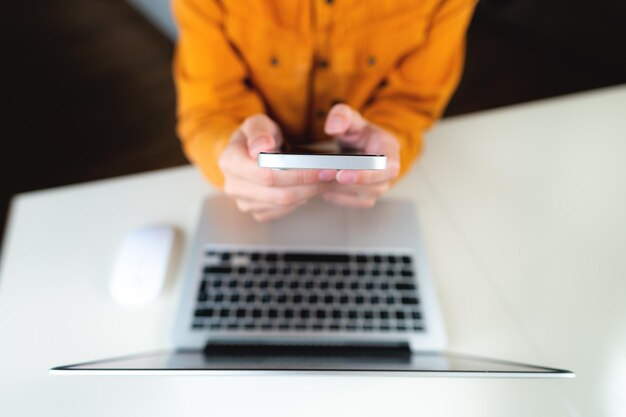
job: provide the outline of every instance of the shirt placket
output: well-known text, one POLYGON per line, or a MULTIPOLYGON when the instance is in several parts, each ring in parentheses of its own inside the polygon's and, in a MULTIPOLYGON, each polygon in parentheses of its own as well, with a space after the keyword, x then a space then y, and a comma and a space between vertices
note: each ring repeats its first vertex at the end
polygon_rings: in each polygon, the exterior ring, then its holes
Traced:
POLYGON ((312 115, 313 139, 318 140, 324 137, 323 130, 323 126, 328 112, 332 104, 332 66, 330 46, 330 35, 332 31, 333 19, 334 5, 337 0, 313 0, 314 14, 314 22, 313 29, 315 41, 314 48, 314 55, 312 77, 313 77, 312 106, 312 115))

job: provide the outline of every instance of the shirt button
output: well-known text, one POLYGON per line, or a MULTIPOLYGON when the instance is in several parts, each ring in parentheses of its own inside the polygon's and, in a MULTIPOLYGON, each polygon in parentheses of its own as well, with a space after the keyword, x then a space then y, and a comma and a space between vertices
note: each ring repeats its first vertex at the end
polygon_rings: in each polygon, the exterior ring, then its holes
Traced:
POLYGON ((278 66, 279 62, 278 58, 276 56, 272 56, 270 59, 270 65, 273 66, 278 66))
POLYGON ((328 5, 332 5, 334 0, 325 0, 326 4, 328 5))
POLYGON ((373 56, 369 56, 367 60, 367 64, 370 66, 374 66, 376 63, 376 58, 373 56))
POLYGON ((328 60, 324 59, 320 59, 318 63, 318 66, 323 69, 324 69, 328 68, 329 64, 328 60))

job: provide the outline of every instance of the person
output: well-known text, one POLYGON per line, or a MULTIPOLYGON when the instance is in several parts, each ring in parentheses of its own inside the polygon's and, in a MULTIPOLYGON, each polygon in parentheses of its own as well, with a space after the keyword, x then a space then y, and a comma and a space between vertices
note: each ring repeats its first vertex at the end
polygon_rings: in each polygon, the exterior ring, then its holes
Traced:
POLYGON ((477 0, 174 0, 173 7, 180 31, 173 67, 178 103, 177 130, 187 156, 210 181, 236 200, 238 208, 260 221, 275 219, 288 213, 318 195, 329 202, 350 207, 371 207, 411 165, 423 149, 422 135, 440 116, 459 81, 464 61, 465 34, 477 0), (274 170, 257 167, 257 153, 277 149, 285 142, 297 144, 330 139, 368 153, 387 155, 388 165, 385 171, 274 170))

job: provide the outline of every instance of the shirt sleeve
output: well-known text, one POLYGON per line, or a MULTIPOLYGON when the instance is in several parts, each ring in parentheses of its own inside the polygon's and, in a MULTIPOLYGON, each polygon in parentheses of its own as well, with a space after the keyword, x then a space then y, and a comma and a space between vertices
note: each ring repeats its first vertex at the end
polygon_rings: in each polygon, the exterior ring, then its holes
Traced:
POLYGON ((223 23, 223 10, 216 0, 173 0, 173 8, 179 29, 179 38, 174 59, 173 72, 177 93, 177 133, 181 140, 186 155, 215 186, 222 187, 224 179, 218 164, 218 158, 228 143, 230 137, 247 116, 264 112, 264 106, 259 96, 251 89, 246 86, 247 68, 233 46, 228 42, 223 23))
POLYGON ((465 34, 475 6, 476 0, 444 0, 434 13, 423 44, 402 58, 386 80, 387 82, 377 90, 363 112, 365 118, 395 134, 401 144, 401 175, 406 173, 423 148, 423 132, 434 124, 443 112, 447 103, 459 82, 462 72, 465 54, 465 34))

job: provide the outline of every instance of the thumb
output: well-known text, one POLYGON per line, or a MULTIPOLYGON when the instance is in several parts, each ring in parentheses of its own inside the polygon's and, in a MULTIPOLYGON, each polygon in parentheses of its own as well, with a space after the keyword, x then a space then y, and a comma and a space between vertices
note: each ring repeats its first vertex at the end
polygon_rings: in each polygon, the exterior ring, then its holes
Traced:
POLYGON ((367 125, 367 121, 362 117, 360 113, 346 104, 340 103, 332 107, 328 114, 325 125, 325 133, 329 135, 338 135, 356 133, 362 130, 367 125))
POLYGON ((274 150, 280 147, 282 143, 282 137, 279 129, 275 122, 267 116, 263 114, 258 114, 247 118, 242 124, 241 129, 246 139, 247 148, 250 157, 256 159, 259 153, 274 150))
POLYGON ((329 112, 326 121, 324 129, 326 134, 333 136, 341 142, 349 146, 360 147, 362 144, 363 134, 369 124, 361 115, 360 113, 345 104, 341 103, 333 106, 329 112))

